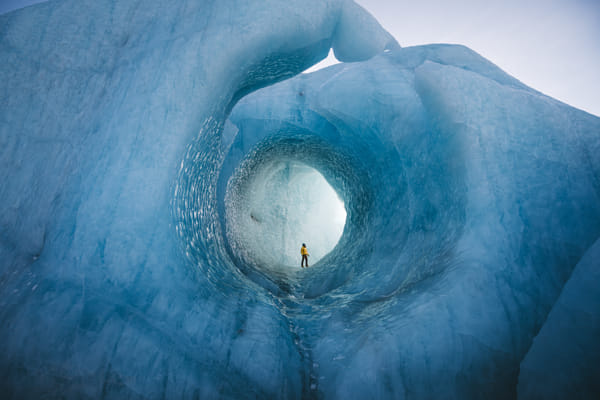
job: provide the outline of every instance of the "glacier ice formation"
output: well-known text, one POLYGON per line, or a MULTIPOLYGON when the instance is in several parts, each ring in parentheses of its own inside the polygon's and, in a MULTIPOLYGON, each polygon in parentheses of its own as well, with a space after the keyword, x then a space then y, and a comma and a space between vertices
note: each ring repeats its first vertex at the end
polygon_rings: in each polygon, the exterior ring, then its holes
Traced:
POLYGON ((0 189, 0 368, 5 398, 36 398, 532 398, 576 393, 585 399, 598 396, 599 343, 598 239, 600 231, 600 119, 531 90, 464 46, 438 45, 402 48, 362 8, 347 0, 181 1, 176 2, 113 0, 106 2, 64 0, 46 3, 0 16, 0 126, 2 182, 0 189), (348 213, 342 236, 331 252, 308 270, 276 268, 248 250, 235 219, 262 197, 248 177, 274 173, 281 163, 300 163, 316 169, 338 193, 348 213), (342 64, 309 74, 297 74, 326 56, 331 47, 342 64), (569 362, 569 373, 557 375, 563 362, 569 362))

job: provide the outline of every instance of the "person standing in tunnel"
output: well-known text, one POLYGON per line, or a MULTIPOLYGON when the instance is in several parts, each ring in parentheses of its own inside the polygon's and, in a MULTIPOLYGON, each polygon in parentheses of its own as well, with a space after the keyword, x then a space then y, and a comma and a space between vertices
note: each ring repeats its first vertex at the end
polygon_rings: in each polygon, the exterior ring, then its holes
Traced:
POLYGON ((308 257, 309 255, 305 244, 303 242, 301 249, 301 254, 302 258, 301 263, 301 267, 304 267, 304 263, 306 260, 306 267, 309 267, 308 262, 308 257))

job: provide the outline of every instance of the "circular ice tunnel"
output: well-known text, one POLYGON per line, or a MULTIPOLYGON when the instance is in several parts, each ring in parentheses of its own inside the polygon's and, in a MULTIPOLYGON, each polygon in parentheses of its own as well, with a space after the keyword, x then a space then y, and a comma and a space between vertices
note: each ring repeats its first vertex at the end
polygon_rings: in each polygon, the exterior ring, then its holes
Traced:
MULTIPOLYGON (((216 287, 257 285, 278 296, 299 293, 305 299, 331 295, 334 302, 360 297, 363 301, 380 298, 411 288, 415 283, 436 275, 448 268, 453 244, 464 223, 464 192, 458 184, 462 178, 462 166, 454 161, 461 147, 454 136, 445 136, 429 119, 420 102, 412 102, 414 91, 410 80, 397 80, 390 89, 389 108, 381 108, 381 85, 353 87, 348 84, 364 80, 366 65, 331 67, 332 68, 285 81, 247 96, 238 103, 224 123, 212 118, 206 120, 197 140, 191 144, 181 166, 181 173, 175 189, 174 208, 178 231, 188 257, 216 287), (319 216, 335 212, 315 211, 328 184, 334 189, 329 191, 330 208, 342 201, 346 212, 345 224, 334 230, 335 219, 324 223, 319 216), (309 246, 311 268, 301 271, 299 249, 303 242, 309 246), (321 224, 314 228, 298 229, 305 215, 318 216, 321 224), (301 188, 321 180, 314 194, 304 193, 301 188), (338 90, 360 90, 360 95, 338 96, 338 90), (327 238, 311 239, 311 233, 327 234, 327 238), (315 268, 316 257, 323 257, 315 268)), ((397 73, 384 55, 378 62, 381 70, 397 73)))
MULTIPOLYGON (((320 137, 310 130, 294 129, 275 129, 267 124, 260 124, 261 130, 240 122, 240 128, 229 147, 220 171, 217 193, 225 246, 233 262, 246 274, 254 275, 252 271, 259 271, 273 277, 285 272, 300 270, 300 246, 306 242, 309 252, 309 264, 319 270, 335 269, 343 257, 341 249, 348 248, 348 242, 353 240, 364 223, 364 209, 371 199, 365 177, 356 168, 356 161, 342 147, 333 147, 325 138, 333 133, 330 127, 320 132, 320 137)), ((229 136, 226 128, 223 136, 229 136)))
POLYGON ((278 158, 257 166, 242 179, 234 179, 227 192, 226 204, 227 235, 233 248, 260 266, 271 269, 300 267, 300 245, 306 242, 310 255, 310 265, 313 265, 333 249, 340 239, 345 225, 346 213, 343 201, 322 175, 315 169, 301 162, 284 158, 278 158))
POLYGON ((367 254, 359 238, 365 235, 373 198, 368 176, 359 162, 374 159, 368 150, 355 144, 350 148, 340 142, 339 132, 330 124, 320 124, 317 131, 280 126, 282 120, 274 120, 272 125, 262 120, 255 126, 237 121, 238 127, 228 123, 224 126, 211 119, 203 128, 197 142, 191 144, 182 166, 180 178, 175 188, 174 209, 178 221, 176 228, 185 246, 186 255, 217 286, 259 284, 274 293, 287 294, 290 272, 300 271, 300 245, 306 243, 310 254, 309 261, 311 268, 297 278, 308 278, 321 270, 336 282, 326 286, 331 288, 348 275, 339 268, 349 266, 348 257, 356 258, 356 253, 367 254))

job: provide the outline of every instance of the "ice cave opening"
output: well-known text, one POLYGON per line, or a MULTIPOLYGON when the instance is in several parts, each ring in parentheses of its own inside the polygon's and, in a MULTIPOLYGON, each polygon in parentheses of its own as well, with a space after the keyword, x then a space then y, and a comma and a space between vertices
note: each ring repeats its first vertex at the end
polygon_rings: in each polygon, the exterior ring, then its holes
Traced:
POLYGON ((286 158, 276 158, 255 166, 240 183, 231 185, 226 203, 226 208, 229 243, 236 249, 236 253, 242 253, 244 259, 249 260, 259 268, 273 270, 287 270, 300 268, 300 246, 306 242, 309 252, 309 264, 313 266, 336 246, 342 235, 346 221, 346 207, 336 191, 318 170, 300 161, 286 158))

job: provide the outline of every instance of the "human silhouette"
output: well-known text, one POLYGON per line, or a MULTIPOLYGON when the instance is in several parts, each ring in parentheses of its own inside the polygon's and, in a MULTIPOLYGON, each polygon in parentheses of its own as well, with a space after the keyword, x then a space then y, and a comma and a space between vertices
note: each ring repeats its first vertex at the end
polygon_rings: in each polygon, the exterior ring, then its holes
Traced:
POLYGON ((305 268, 304 263, 306 260, 306 267, 309 267, 308 262, 308 258, 309 254, 307 250, 306 246, 303 242, 301 249, 301 253, 302 257, 301 265, 302 269, 304 266, 305 268))

